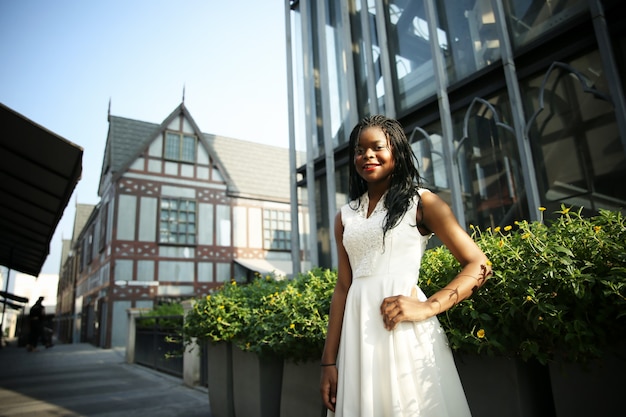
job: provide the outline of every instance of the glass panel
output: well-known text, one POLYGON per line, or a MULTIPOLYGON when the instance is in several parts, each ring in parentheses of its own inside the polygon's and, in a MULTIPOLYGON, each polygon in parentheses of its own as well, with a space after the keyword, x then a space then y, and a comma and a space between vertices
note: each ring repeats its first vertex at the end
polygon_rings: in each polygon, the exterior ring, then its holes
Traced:
POLYGON ((431 189, 447 189, 449 188, 443 153, 443 147, 442 136, 436 133, 430 134, 424 131, 416 131, 412 140, 412 148, 418 159, 418 171, 422 178, 425 187, 431 189))
POLYGON ((347 85, 347 80, 345 74, 348 69, 343 53, 343 43, 341 15, 341 2, 333 0, 326 0, 326 21, 325 28, 326 46, 330 94, 333 98, 328 104, 330 107, 330 125, 334 148, 341 143, 347 142, 351 127, 346 125, 349 115, 349 107, 347 85))
POLYGON ((170 199, 163 198, 161 202, 162 209, 160 216, 161 220, 160 225, 160 242, 171 243, 179 243, 184 244, 195 240, 196 227, 195 222, 196 215, 194 211, 196 206, 195 201, 170 199), (162 208, 166 206, 171 208, 168 210, 162 208))
POLYGON ((486 101, 476 101, 472 103, 467 120, 467 137, 463 138, 464 122, 468 109, 453 114, 456 136, 462 139, 458 154, 458 165, 460 170, 467 223, 477 225, 483 229, 507 226, 529 217, 525 189, 516 139, 512 126, 508 95, 504 91, 486 101))
MULTIPOLYGON (((618 69, 617 69, 619 74, 626 74, 626 35, 623 35, 620 37, 615 36, 611 39, 615 42, 614 45, 614 52, 618 69)), ((623 94, 626 94, 626 81, 622 75, 621 86, 623 90, 623 94)), ((613 27, 613 24, 611 20, 609 20, 610 27, 613 27)), ((620 19, 616 15, 615 19, 620 19)))
POLYGON ((546 79, 543 73, 521 83, 527 114, 536 116, 534 120, 529 118, 530 127, 529 138, 533 147, 533 155, 536 165, 543 205, 547 208, 546 215, 558 210, 561 204, 586 208, 596 212, 599 208, 618 210, 626 206, 626 188, 623 184, 626 173, 626 158, 617 127, 614 108, 608 98, 610 87, 605 79, 600 57, 596 50, 586 55, 575 59, 566 66, 553 66, 546 79), (543 81, 546 85, 543 93, 544 109, 540 111, 539 100, 543 81), (583 85, 591 89, 585 93, 583 85))
POLYGON ((437 2, 438 7, 439 45, 445 58, 449 82, 454 83, 472 74, 500 58, 499 41, 495 21, 495 17, 490 0, 468 0, 460 2, 456 0, 446 0, 437 2))
POLYGON ((182 161, 191 162, 195 162, 196 141, 194 136, 184 136, 183 141, 183 145, 181 159, 182 161))
POLYGON ((166 136, 165 154, 164 157, 168 159, 178 159, 179 157, 180 138, 179 135, 171 133, 167 133, 166 136))
POLYGON ((375 87, 376 89, 376 95, 378 102, 378 113, 384 114, 385 110, 384 97, 386 93, 382 76, 381 49, 377 33, 376 15, 377 15, 375 4, 376 0, 367 0, 367 7, 368 15, 371 16, 370 25, 370 33, 372 49, 371 52, 371 57, 374 64, 374 77, 376 81, 375 87))
POLYGON ((263 229, 264 247, 267 249, 285 250, 290 248, 290 242, 286 237, 290 232, 291 224, 282 220, 287 216, 287 212, 272 210, 263 210, 263 223, 264 231, 263 229))
POLYGON ((366 47, 366 34, 369 35, 369 26, 373 19, 368 12, 367 7, 363 8, 361 4, 367 0, 356 0, 350 2, 350 25, 353 42, 353 52, 354 72, 356 85, 357 107, 357 113, 364 116, 372 114, 371 103, 372 98, 368 92, 368 86, 367 81, 370 76, 370 67, 371 55, 366 47))
MULTIPOLYGON (((435 93, 434 70, 428 28, 423 1, 390 0, 389 4, 387 21, 390 53, 393 58, 392 69, 395 73, 394 79, 397 80, 397 96, 398 110, 403 113, 416 104, 435 93)), ((441 36, 442 48, 447 48, 445 36, 441 36)))
POLYGON ((308 118, 312 124, 313 145, 315 149, 309 150, 316 156, 320 155, 324 153, 324 141, 322 117, 322 101, 320 72, 326 70, 320 66, 320 36, 315 36, 318 31, 319 25, 318 21, 320 18, 317 11, 317 6, 315 2, 307 2, 306 4, 309 8, 311 34, 310 32, 310 44, 311 58, 308 64, 311 67, 305 70, 310 76, 311 85, 305 88, 310 88, 312 96, 309 100, 314 100, 308 103, 310 107, 308 118))
POLYGON ((503 0, 507 21, 507 25, 509 30, 513 45, 517 47, 523 46, 544 33, 552 30, 557 27, 562 25, 587 9, 587 0, 565 0, 557 1, 535 0, 503 0))

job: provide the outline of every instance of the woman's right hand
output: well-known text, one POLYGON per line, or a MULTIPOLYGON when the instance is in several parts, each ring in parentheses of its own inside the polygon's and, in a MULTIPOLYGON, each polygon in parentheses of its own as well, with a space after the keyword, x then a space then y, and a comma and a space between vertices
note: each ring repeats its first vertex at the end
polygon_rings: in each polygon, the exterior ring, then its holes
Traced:
POLYGON ((320 391, 322 396, 322 400, 326 408, 333 412, 335 411, 338 374, 336 366, 326 366, 322 367, 321 376, 320 387, 320 391))

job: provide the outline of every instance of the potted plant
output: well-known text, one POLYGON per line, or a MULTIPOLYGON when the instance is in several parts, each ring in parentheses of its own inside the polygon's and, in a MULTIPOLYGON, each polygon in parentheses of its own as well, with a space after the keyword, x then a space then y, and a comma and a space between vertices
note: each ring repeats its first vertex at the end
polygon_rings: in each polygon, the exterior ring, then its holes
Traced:
MULTIPOLYGON (((522 376, 520 380, 529 378, 545 392, 546 380, 551 381, 539 365, 559 363, 582 363, 601 357, 606 350, 611 348, 612 337, 625 334, 626 246, 626 230, 621 213, 601 210, 598 216, 587 218, 562 206, 556 219, 550 223, 521 221, 514 225, 482 231, 472 227, 473 237, 492 262, 494 273, 487 283, 474 295, 439 317, 448 337, 450 345, 460 360, 459 369, 461 373, 468 355, 481 355, 482 367, 486 362, 485 358, 492 357, 514 363, 517 373, 530 368, 534 369, 535 376, 522 376)), ((444 248, 436 248, 425 253, 419 284, 427 294, 436 291, 456 275, 460 268, 450 253, 444 248)), ((526 403, 545 407, 546 398, 529 398, 526 403)))
POLYGON ((336 281, 336 272, 326 269, 316 268, 306 273, 300 274, 274 291, 268 291, 260 298, 261 302, 253 308, 249 317, 261 318, 262 323, 254 322, 246 333, 248 350, 257 352, 260 356, 280 357, 284 363, 281 399, 281 415, 320 416, 323 410, 319 394, 319 363, 326 335, 330 302, 336 281))
POLYGON ((197 300, 185 317, 183 336, 187 346, 195 337, 199 343, 206 345, 207 350, 208 374, 207 372, 209 401, 212 413, 216 417, 233 417, 235 414, 233 388, 233 343, 239 335, 243 327, 243 316, 247 310, 242 308, 245 302, 243 291, 236 281, 232 281, 225 284, 217 290, 203 298, 197 300))

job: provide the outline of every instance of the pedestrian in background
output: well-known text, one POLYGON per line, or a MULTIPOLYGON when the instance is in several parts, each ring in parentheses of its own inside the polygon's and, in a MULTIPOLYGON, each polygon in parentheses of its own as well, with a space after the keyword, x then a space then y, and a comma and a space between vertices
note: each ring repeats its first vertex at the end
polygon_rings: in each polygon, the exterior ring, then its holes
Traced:
POLYGON ((44 335, 44 331, 45 309, 42 303, 43 303, 44 297, 39 297, 36 303, 31 307, 29 315, 29 342, 27 346, 27 351, 31 352, 36 350, 38 343, 44 335))

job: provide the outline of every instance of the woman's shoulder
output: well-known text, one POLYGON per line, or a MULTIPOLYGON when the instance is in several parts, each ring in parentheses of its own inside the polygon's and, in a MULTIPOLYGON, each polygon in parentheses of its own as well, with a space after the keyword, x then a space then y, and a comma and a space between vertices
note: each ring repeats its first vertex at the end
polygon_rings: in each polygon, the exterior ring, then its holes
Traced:
MULTIPOLYGON (((421 200, 421 205, 425 205, 439 204, 444 201, 434 192, 426 188, 419 188, 418 190, 419 200, 421 200)), ((418 196, 415 197, 418 198, 418 196)))

